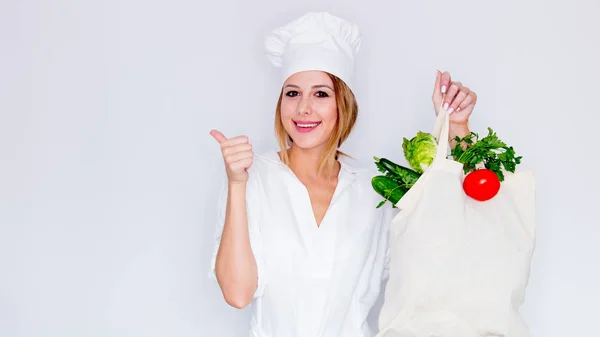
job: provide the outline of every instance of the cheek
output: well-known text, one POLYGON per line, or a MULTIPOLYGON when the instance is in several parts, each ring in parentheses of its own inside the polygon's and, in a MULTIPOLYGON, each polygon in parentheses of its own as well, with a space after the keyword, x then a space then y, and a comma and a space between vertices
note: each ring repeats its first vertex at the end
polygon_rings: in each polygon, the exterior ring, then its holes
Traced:
POLYGON ((282 103, 280 108, 281 112, 281 117, 282 121, 290 120, 290 119, 294 117, 296 113, 296 109, 295 105, 290 103, 291 102, 286 102, 285 99, 282 103))
POLYGON ((336 123, 338 118, 338 113, 336 105, 334 101, 332 104, 330 104, 322 109, 321 115, 323 119, 329 122, 328 124, 332 125, 336 123))

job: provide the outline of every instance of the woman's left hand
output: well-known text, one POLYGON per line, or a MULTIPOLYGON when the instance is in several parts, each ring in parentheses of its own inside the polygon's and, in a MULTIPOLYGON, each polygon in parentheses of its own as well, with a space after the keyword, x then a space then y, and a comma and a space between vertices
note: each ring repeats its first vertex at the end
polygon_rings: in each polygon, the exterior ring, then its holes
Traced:
POLYGON ((436 115, 438 114, 441 106, 450 112, 450 123, 457 125, 467 125, 471 114, 477 101, 477 96, 475 92, 464 86, 459 82, 453 82, 449 72, 441 73, 438 69, 435 84, 434 91, 432 98, 436 115), (447 93, 444 98, 443 93, 447 93))

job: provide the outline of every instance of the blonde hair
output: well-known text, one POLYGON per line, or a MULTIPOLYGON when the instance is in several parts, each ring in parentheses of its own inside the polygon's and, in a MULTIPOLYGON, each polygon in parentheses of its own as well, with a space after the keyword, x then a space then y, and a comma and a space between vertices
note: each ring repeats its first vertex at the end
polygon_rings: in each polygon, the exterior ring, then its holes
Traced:
MULTIPOLYGON (((358 113, 358 104, 354 94, 344 81, 334 75, 327 73, 332 80, 334 88, 338 117, 325 151, 320 160, 318 172, 320 173, 325 166, 328 159, 335 153, 334 157, 336 160, 340 156, 350 157, 350 156, 338 150, 341 145, 349 136, 356 122, 358 113)), ((285 130, 281 118, 281 104, 283 97, 283 89, 281 90, 276 107, 275 126, 275 133, 281 152, 281 157, 282 161, 285 165, 289 165, 289 157, 287 149, 294 142, 285 130)))

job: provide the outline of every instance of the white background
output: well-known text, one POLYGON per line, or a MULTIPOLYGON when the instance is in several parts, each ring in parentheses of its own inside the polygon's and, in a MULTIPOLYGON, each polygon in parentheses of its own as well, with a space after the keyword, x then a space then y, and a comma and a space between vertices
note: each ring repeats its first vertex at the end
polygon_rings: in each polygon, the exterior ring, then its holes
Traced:
POLYGON ((598 195, 599 114, 600 4, 597 0, 559 1, 373 1, 223 1, 145 0, 75 1, 1 0, 0 13, 0 337, 167 336, 246 336, 249 310, 239 311, 226 306, 216 285, 207 278, 215 219, 215 199, 223 168, 218 145, 207 132, 216 127, 228 136, 247 134, 258 151, 274 146, 273 115, 280 82, 264 56, 262 41, 268 31, 308 11, 326 10, 358 23, 365 37, 358 64, 360 119, 344 149, 368 166, 373 155, 401 159, 401 137, 433 128, 434 116, 430 99, 436 68, 447 71, 480 95, 472 120, 472 129, 483 134, 489 125, 524 158, 522 168, 535 170, 538 184, 538 238, 524 313, 535 337, 597 336, 600 293, 598 195))

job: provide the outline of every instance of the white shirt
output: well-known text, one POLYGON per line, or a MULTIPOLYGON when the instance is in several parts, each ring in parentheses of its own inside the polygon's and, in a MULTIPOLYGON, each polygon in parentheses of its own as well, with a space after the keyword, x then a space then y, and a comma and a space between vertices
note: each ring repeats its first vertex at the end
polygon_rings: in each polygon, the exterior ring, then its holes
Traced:
MULTIPOLYGON (((382 199, 371 187, 371 178, 378 173, 374 170, 354 168, 348 164, 349 159, 340 159, 341 165, 337 186, 329 208, 319 228, 315 220, 307 190, 290 169, 281 162, 276 151, 270 151, 263 154, 255 154, 247 185, 247 200, 248 222, 251 244, 258 268, 258 285, 253 301, 250 337, 365 337, 374 335, 373 329, 367 325, 367 317, 382 290, 382 283, 387 276, 387 267, 389 260, 389 227, 394 211, 389 203, 378 209, 377 205, 382 199)), ((227 190, 225 186, 221 195, 214 250, 210 275, 215 279, 214 266, 224 221, 227 190)))

